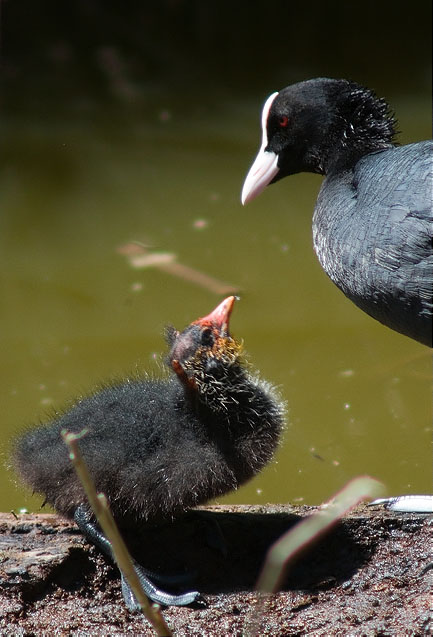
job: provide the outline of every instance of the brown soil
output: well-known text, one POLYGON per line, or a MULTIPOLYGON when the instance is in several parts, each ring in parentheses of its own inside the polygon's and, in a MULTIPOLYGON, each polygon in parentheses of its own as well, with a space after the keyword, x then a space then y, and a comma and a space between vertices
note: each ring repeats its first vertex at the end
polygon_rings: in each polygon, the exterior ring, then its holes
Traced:
MULTIPOLYGON (((300 518, 315 510, 309 507, 269 506, 215 506, 188 515, 177 523, 143 531, 133 539, 127 538, 134 556, 148 567, 172 573, 186 572, 194 574, 190 584, 206 596, 208 608, 167 608, 162 614, 177 636, 243 636, 250 630, 261 636, 328 635, 354 636, 387 635, 433 635, 433 584, 432 517, 413 514, 402 515, 360 507, 289 568, 282 592, 268 598, 255 628, 252 618, 257 596, 253 589, 268 546, 300 518)), ((13 515, 0 513, 0 635, 153 635, 153 631, 142 615, 128 613, 121 596, 118 573, 94 548, 89 546, 73 525, 54 515, 13 515)))

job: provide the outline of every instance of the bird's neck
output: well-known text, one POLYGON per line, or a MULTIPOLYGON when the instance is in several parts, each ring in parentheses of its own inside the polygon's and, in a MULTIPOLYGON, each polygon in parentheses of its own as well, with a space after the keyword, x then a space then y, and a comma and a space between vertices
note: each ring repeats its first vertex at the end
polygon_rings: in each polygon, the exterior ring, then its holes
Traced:
POLYGON ((327 149, 324 153, 322 171, 324 175, 352 167, 365 155, 387 149, 393 146, 393 139, 396 133, 396 122, 385 100, 378 98, 372 91, 349 82, 348 89, 339 96, 332 120, 332 134, 325 141, 327 149))
POLYGON ((269 407, 270 402, 269 398, 260 386, 260 382, 252 376, 240 365, 234 365, 219 370, 219 374, 207 374, 197 382, 195 397, 189 397, 194 399, 195 407, 201 414, 202 420, 207 421, 214 426, 218 423, 228 431, 239 431, 245 428, 253 428, 260 414, 265 414, 269 407))
POLYGON ((224 377, 206 375, 197 385, 196 391, 184 393, 182 400, 186 400, 191 416, 188 420, 190 426, 197 428, 196 435, 202 438, 206 445, 213 440, 214 447, 219 450, 224 463, 230 469, 235 484, 239 485, 250 479, 254 475, 270 460, 277 446, 284 424, 284 406, 270 385, 235 365, 227 371, 224 377))
POLYGON ((249 384, 247 376, 241 367, 237 365, 228 367, 220 368, 214 373, 207 374, 196 381, 197 385, 197 396, 198 402, 208 410, 215 417, 229 419, 240 410, 239 399, 243 392, 249 393, 249 384))

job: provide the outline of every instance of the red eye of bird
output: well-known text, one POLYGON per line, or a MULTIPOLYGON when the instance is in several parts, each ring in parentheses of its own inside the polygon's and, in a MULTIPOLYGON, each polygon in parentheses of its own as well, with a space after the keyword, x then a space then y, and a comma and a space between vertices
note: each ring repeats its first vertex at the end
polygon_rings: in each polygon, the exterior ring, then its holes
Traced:
POLYGON ((282 128, 284 128, 288 126, 289 118, 285 115, 284 115, 280 117, 279 122, 279 126, 282 128))

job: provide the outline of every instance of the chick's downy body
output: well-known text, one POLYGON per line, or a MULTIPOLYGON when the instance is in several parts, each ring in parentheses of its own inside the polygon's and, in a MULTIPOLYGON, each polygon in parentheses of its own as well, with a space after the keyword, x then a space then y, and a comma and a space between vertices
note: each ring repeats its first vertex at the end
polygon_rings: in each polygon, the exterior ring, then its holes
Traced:
POLYGON ((283 424, 283 409, 274 392, 267 383, 250 374, 240 356, 240 346, 228 335, 228 320, 235 298, 229 296, 210 315, 192 323, 181 334, 170 328, 166 333, 171 347, 167 362, 174 372, 168 379, 130 379, 116 385, 106 387, 78 401, 67 411, 48 424, 29 431, 17 442, 14 452, 15 463, 25 482, 37 492, 44 494, 46 501, 62 514, 72 518, 76 509, 85 499, 61 436, 63 428, 75 433, 88 430, 80 441, 80 448, 98 490, 106 493, 116 521, 172 519, 189 508, 235 489, 256 474, 271 458, 278 443, 283 424))

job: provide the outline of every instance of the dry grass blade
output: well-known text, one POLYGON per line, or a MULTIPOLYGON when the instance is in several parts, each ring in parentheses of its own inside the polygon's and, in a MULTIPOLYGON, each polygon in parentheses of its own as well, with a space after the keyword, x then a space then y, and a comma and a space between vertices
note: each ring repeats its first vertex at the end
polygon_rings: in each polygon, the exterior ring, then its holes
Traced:
POLYGON ((258 601, 248 620, 247 635, 252 636, 257 635, 261 617, 264 611, 264 605, 267 595, 277 591, 286 572, 288 564, 296 558, 300 552, 304 550, 328 531, 346 514, 363 500, 376 498, 384 492, 384 486, 380 482, 368 476, 361 476, 352 480, 317 512, 301 521, 272 545, 267 554, 264 565, 257 582, 256 587, 260 594, 258 601))
POLYGON ((105 494, 97 494, 96 490, 86 465, 78 448, 78 440, 87 433, 85 429, 79 434, 75 434, 62 430, 62 436, 69 450, 69 455, 79 479, 82 484, 91 507, 105 535, 110 542, 116 563, 128 582, 144 614, 151 624, 159 637, 170 637, 172 634, 159 610, 150 603, 142 588, 127 548, 119 532, 109 509, 105 494))

